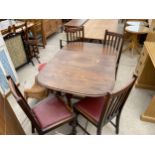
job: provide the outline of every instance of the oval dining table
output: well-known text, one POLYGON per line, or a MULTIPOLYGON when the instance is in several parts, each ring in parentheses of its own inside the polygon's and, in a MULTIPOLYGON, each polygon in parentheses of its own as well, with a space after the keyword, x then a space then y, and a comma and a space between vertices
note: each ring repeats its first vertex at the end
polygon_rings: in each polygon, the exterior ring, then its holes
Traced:
POLYGON ((115 70, 116 66, 117 54, 113 54, 111 51, 111 48, 105 47, 101 44, 91 43, 78 42, 74 42, 66 45, 58 52, 56 54, 39 73, 37 77, 37 80, 39 84, 49 89, 62 92, 80 96, 85 96, 94 97, 101 96, 113 89, 115 82, 115 70))

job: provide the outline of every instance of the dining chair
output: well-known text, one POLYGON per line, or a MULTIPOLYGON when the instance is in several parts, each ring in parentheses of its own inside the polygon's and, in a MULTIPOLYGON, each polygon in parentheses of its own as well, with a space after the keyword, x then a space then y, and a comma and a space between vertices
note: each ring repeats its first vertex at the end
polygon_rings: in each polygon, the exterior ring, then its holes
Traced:
MULTIPOLYGON (((81 27, 64 27, 64 31, 66 35, 66 41, 64 42, 70 43, 68 42, 82 41, 84 40, 84 27, 83 26, 81 27)), ((60 48, 64 47, 63 46, 63 41, 65 40, 60 40, 60 48)))
POLYGON ((45 48, 46 42, 46 40, 44 36, 44 32, 43 21, 42 19, 35 20, 37 19, 32 19, 30 20, 31 19, 27 20, 34 23, 34 26, 32 28, 33 37, 38 40, 38 46, 40 46, 44 48, 45 48))
POLYGON ((84 131, 88 134, 91 134, 79 123, 78 118, 79 114, 83 116, 87 121, 92 123, 97 129, 97 133, 98 135, 102 134, 102 127, 108 123, 110 122, 116 129, 116 134, 119 134, 119 125, 121 113, 126 101, 135 82, 136 78, 135 76, 129 84, 128 84, 123 88, 116 92, 112 93, 107 93, 104 95, 100 97, 87 97, 75 104, 74 105, 74 111, 76 114, 76 126, 78 126, 84 131), (112 122, 113 118, 116 118, 116 122, 115 124, 112 122))
POLYGON ((27 54, 29 61, 31 61, 34 66, 33 60, 31 59, 36 58, 38 62, 39 63, 40 63, 39 56, 38 41, 38 40, 33 37, 32 34, 31 30, 28 28, 28 23, 26 20, 25 25, 25 27, 24 27, 22 35, 23 33, 23 40, 27 53, 27 54))
POLYGON ((113 32, 106 30, 105 29, 105 34, 103 44, 104 46, 109 48, 109 51, 108 49, 106 54, 115 54, 117 57, 116 68, 115 75, 115 79, 117 76, 117 72, 120 59, 121 55, 124 42, 124 39, 123 34, 121 34, 113 32))
POLYGON ((32 133, 34 133, 36 128, 37 133, 41 135, 46 133, 66 123, 72 122, 73 127, 72 130, 72 134, 74 134, 76 133, 74 123, 74 118, 75 118, 74 114, 66 104, 59 98, 55 96, 51 95, 37 103, 34 107, 30 107, 18 88, 10 76, 7 76, 8 83, 11 91, 14 97, 19 105, 25 113, 31 122, 32 126, 32 133))

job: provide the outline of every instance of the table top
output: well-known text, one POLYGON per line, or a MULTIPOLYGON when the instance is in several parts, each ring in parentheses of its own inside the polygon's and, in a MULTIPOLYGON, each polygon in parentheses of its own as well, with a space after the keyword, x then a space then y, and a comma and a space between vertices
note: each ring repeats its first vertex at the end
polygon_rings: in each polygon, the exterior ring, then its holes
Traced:
POLYGON ((120 29, 118 24, 118 20, 114 19, 91 19, 87 21, 84 25, 85 38, 90 39, 92 39, 103 40, 104 38, 105 31, 106 29, 113 32, 123 33, 123 28, 122 30, 120 29))
POLYGON ((72 20, 71 20, 68 22, 64 24, 64 26, 71 27, 78 27, 82 26, 86 21, 87 23, 87 19, 74 19, 72 20))
POLYGON ((134 21, 127 21, 127 25, 132 26, 148 26, 148 23, 143 21, 136 21, 132 20, 134 21))
POLYGON ((38 75, 37 78, 38 82, 43 86, 49 89, 50 89, 63 92, 81 96, 92 96, 90 97, 100 96, 113 89, 115 82, 115 77, 116 55, 108 54, 108 49, 101 44, 88 43, 78 42, 73 42, 75 43, 70 43, 61 49, 45 67, 38 75))
MULTIPOLYGON (((12 25, 19 26, 21 25, 25 22, 17 20, 16 21, 14 20, 3 20, 5 21, 1 21, 0 24, 0 31, 4 31, 4 30, 8 29, 8 26, 14 26, 12 25)), ((33 22, 28 22, 28 27, 31 27, 35 24, 33 22)))
POLYGON ((149 32, 149 28, 144 26, 128 26, 124 28, 126 29, 125 30, 128 32, 138 34, 145 34, 149 32))

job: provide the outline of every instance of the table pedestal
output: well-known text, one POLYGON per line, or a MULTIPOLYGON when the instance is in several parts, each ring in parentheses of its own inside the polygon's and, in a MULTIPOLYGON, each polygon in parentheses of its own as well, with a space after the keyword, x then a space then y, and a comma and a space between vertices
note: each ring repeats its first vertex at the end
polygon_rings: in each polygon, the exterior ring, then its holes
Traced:
POLYGON ((138 25, 140 26, 135 26, 137 25, 133 26, 127 26, 125 29, 126 32, 130 33, 131 37, 131 42, 125 50, 130 49, 132 49, 132 54, 133 56, 134 49, 138 51, 139 53, 138 47, 140 47, 138 41, 138 35, 145 34, 147 34, 149 32, 149 28, 144 26, 138 25))
POLYGON ((130 40, 132 41, 129 43, 129 44, 123 51, 129 50, 129 48, 132 52, 132 56, 133 54, 135 49, 138 53, 140 53, 139 49, 140 45, 138 41, 138 34, 131 34, 130 40))

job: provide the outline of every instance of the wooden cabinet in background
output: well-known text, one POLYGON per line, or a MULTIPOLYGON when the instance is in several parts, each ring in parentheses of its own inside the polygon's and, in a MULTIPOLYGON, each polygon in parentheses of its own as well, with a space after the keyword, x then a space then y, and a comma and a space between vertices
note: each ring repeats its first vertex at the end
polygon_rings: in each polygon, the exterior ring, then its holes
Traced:
POLYGON ((148 106, 146 110, 140 117, 141 120, 143 121, 155 123, 155 96, 154 96, 148 106))
POLYGON ((45 19, 44 21, 43 19, 43 29, 45 38, 49 37, 49 36, 58 31, 62 24, 61 20, 55 19, 49 20, 45 19))
POLYGON ((62 25, 62 21, 59 19, 44 19, 43 21, 42 19, 43 25, 43 35, 46 41, 47 37, 48 37, 54 33, 59 31, 59 30, 62 25))
POLYGON ((140 57, 135 71, 138 76, 137 83, 136 81, 136 86, 139 87, 149 89, 155 90, 155 42, 145 42, 140 57))
POLYGON ((149 29, 150 29, 147 35, 146 40, 148 42, 155 42, 155 19, 152 19, 150 24, 149 25, 149 29))
POLYGON ((139 60, 138 61, 137 66, 135 70, 136 75, 140 76, 141 73, 145 65, 147 57, 148 57, 148 53, 145 46, 144 46, 140 54, 139 60))
POLYGON ((155 42, 155 31, 151 31, 147 34, 146 41, 151 42, 155 42))

